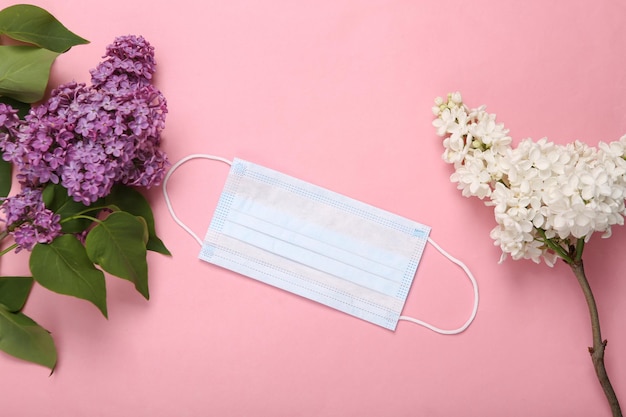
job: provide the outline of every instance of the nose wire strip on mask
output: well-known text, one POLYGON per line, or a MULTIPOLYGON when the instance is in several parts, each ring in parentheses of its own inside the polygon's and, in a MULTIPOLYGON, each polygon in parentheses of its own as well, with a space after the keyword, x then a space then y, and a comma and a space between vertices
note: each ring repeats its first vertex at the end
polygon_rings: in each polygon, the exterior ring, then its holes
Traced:
MULTIPOLYGON (((457 329, 449 330, 439 328, 423 321, 409 316, 400 316, 399 319, 423 326, 435 332, 446 335, 451 335, 458 334, 466 330, 473 321, 478 312, 479 297, 477 281, 469 269, 465 264, 448 253, 429 237, 426 240, 445 257, 458 266, 463 269, 472 284, 474 296, 474 302, 471 314, 466 323, 457 329)), ((175 213, 167 191, 167 184, 173 172, 183 164, 193 159, 207 159, 222 162, 232 166, 232 161, 221 157, 205 154, 191 154, 181 159, 172 166, 166 175, 162 185, 165 202, 171 216, 178 225, 189 234, 202 246, 203 242, 184 222, 179 219, 175 213)))

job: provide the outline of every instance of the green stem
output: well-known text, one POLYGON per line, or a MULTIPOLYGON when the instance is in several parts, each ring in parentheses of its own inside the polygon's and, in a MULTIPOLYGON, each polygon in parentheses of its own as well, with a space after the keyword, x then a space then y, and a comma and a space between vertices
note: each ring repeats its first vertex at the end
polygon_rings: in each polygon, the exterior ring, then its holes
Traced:
POLYGON ((536 229, 542 238, 544 243, 560 257, 565 260, 569 264, 575 261, 572 260, 567 251, 563 247, 556 243, 551 239, 547 238, 544 230, 540 229, 536 229))
POLYGON ((576 254, 575 261, 581 261, 582 259, 582 255, 585 243, 585 242, 584 238, 579 238, 576 245, 576 254))
POLYGON ((87 213, 99 212, 100 211, 105 209, 109 209, 115 211, 115 208, 110 205, 105 205, 101 206, 97 206, 89 207, 75 214, 77 215, 81 215, 87 213))
POLYGON ((616 395, 610 381, 604 365, 604 354, 607 341, 602 339, 601 334, 599 318, 596 302, 585 274, 582 259, 578 260, 569 264, 583 291, 589 310, 592 330, 593 346, 589 349, 596 374, 611 408, 613 417, 622 417, 621 409, 616 395))
POLYGON ((14 244, 1 251, 0 252, 0 257, 10 252, 15 249, 18 245, 17 243, 14 244))
POLYGON ((85 215, 74 215, 72 216, 71 216, 61 220, 60 223, 64 223, 68 221, 77 219, 82 218, 90 220, 94 222, 101 223, 101 220, 98 219, 94 217, 85 215))

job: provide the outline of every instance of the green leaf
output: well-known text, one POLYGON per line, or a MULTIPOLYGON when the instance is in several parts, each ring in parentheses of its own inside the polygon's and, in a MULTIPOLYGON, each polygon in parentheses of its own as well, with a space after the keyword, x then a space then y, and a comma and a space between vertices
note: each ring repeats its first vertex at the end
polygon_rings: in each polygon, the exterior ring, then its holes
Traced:
MULTIPOLYGON (((61 224, 63 233, 79 233, 85 230, 92 224, 92 220, 85 218, 77 218, 66 221, 65 220, 80 213, 95 217, 100 210, 97 208, 93 211, 89 211, 89 207, 80 202, 75 201, 72 197, 69 196, 67 191, 62 185, 49 183, 44 189, 42 193, 43 200, 46 207, 55 213, 60 215, 62 220, 61 224)), ((99 201, 93 204, 95 207, 99 207, 99 201)))
POLYGON ((141 218, 120 210, 111 214, 88 233, 85 244, 86 250, 90 260, 99 265, 106 271, 116 276, 133 282, 136 288, 145 298, 149 300, 147 262, 146 256, 147 228, 146 222, 141 218))
POLYGON ((82 38, 70 31, 52 15, 44 9, 36 6, 24 4, 21 4, 8 7, 0 11, 0 33, 4 34, 16 40, 31 43, 38 46, 55 52, 62 53, 76 45, 90 43, 87 40, 82 38))
POLYGON ((30 255, 30 269, 34 279, 45 288, 58 293, 72 296, 92 302, 107 318, 106 292, 105 281, 103 272, 96 268, 87 256, 84 246, 72 235, 65 234, 58 237, 50 244, 36 244, 30 255))
POLYGON ((30 293, 34 282, 32 277, 0 277, 0 303, 6 307, 8 311, 13 313, 21 311, 30 293))
POLYGON ((51 65, 59 54, 59 53, 40 48, 28 46, 0 46, 0 95, 9 97, 22 102, 31 103, 41 100, 45 92, 48 82, 51 65))
POLYGON ((57 354, 54 342, 49 332, 28 317, 22 313, 15 313, 8 311, 5 307, 0 305, 0 349, 14 357, 45 366, 53 371, 57 361, 57 354))
POLYGON ((0 197, 7 197, 11 189, 12 183, 12 164, 6 161, 5 161, 0 158, 0 197))
POLYGON ((161 240, 157 237, 155 229, 155 224, 152 210, 148 202, 142 194, 136 190, 130 187, 122 185, 115 185, 109 194, 105 199, 105 203, 117 206, 122 210, 144 218, 148 228, 149 238, 146 246, 148 250, 170 256, 170 252, 161 240))

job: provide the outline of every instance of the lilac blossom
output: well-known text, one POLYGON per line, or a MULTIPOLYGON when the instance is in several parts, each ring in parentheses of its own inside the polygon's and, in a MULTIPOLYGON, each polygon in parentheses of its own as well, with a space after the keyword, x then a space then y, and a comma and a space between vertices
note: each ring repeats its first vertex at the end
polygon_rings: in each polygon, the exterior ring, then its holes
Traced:
POLYGON ((45 207, 42 198, 42 193, 40 189, 33 189, 26 187, 17 195, 4 199, 0 207, 5 216, 2 220, 6 225, 7 230, 14 238, 17 245, 16 253, 23 249, 30 250, 37 243, 49 243, 61 234, 60 216, 45 207))
POLYGON ((113 184, 120 183, 131 186, 151 187, 160 184, 169 165, 166 155, 159 149, 167 108, 165 97, 151 83, 155 68, 154 49, 143 37, 121 36, 108 46, 104 61, 91 71, 91 85, 71 82, 55 88, 46 102, 32 108, 23 121, 19 121, 14 109, 0 104, 0 149, 3 159, 13 163, 22 187, 37 188, 49 183, 62 184, 75 201, 88 205, 109 194, 113 184))

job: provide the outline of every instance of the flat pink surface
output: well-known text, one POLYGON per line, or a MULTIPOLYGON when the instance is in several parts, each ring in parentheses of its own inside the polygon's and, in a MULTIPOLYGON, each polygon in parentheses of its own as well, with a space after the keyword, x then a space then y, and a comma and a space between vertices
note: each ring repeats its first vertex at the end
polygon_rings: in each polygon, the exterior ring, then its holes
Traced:
MULTIPOLYGON (((86 302, 36 288, 25 312, 53 333, 60 353, 58 368, 49 378, 46 369, 0 355, 0 387, 3 416, 325 416, 525 416, 610 416, 587 351, 591 338, 587 306, 575 279, 565 264, 550 268, 527 261, 498 263, 500 254, 488 235, 494 224, 492 212, 480 202, 463 198, 449 179, 452 169, 439 158, 443 149, 431 125, 433 98, 459 89, 470 106, 487 105, 510 130, 514 139, 547 137, 557 142, 615 140, 626 132, 626 34, 626 3, 611 0, 491 1, 274 0, 270 1, 34 0, 92 43, 74 48, 55 62, 51 82, 84 81, 116 35, 141 34, 155 46, 158 65, 156 84, 167 96, 170 110, 163 145, 173 162, 191 153, 210 153, 229 158, 239 157, 276 169, 431 226, 433 239, 467 264, 480 282, 481 302, 476 322, 461 336, 443 336, 403 321, 395 333, 197 260, 199 246, 169 217, 160 188, 149 191, 159 233, 174 256, 149 255, 151 299, 148 303, 125 281, 108 278, 109 321, 86 302)), ((619 398, 626 407, 626 230, 617 227, 611 240, 594 237, 585 252, 586 267, 600 308, 603 336, 609 340, 606 364, 619 398)), ((404 312, 446 328, 464 323, 472 304, 471 286, 460 270, 427 246, 404 312)), ((201 236, 206 230, 227 173, 226 165, 194 160, 177 171, 169 186, 177 214, 201 236)), ((27 273, 27 256, 2 258, 1 274, 27 273)))

